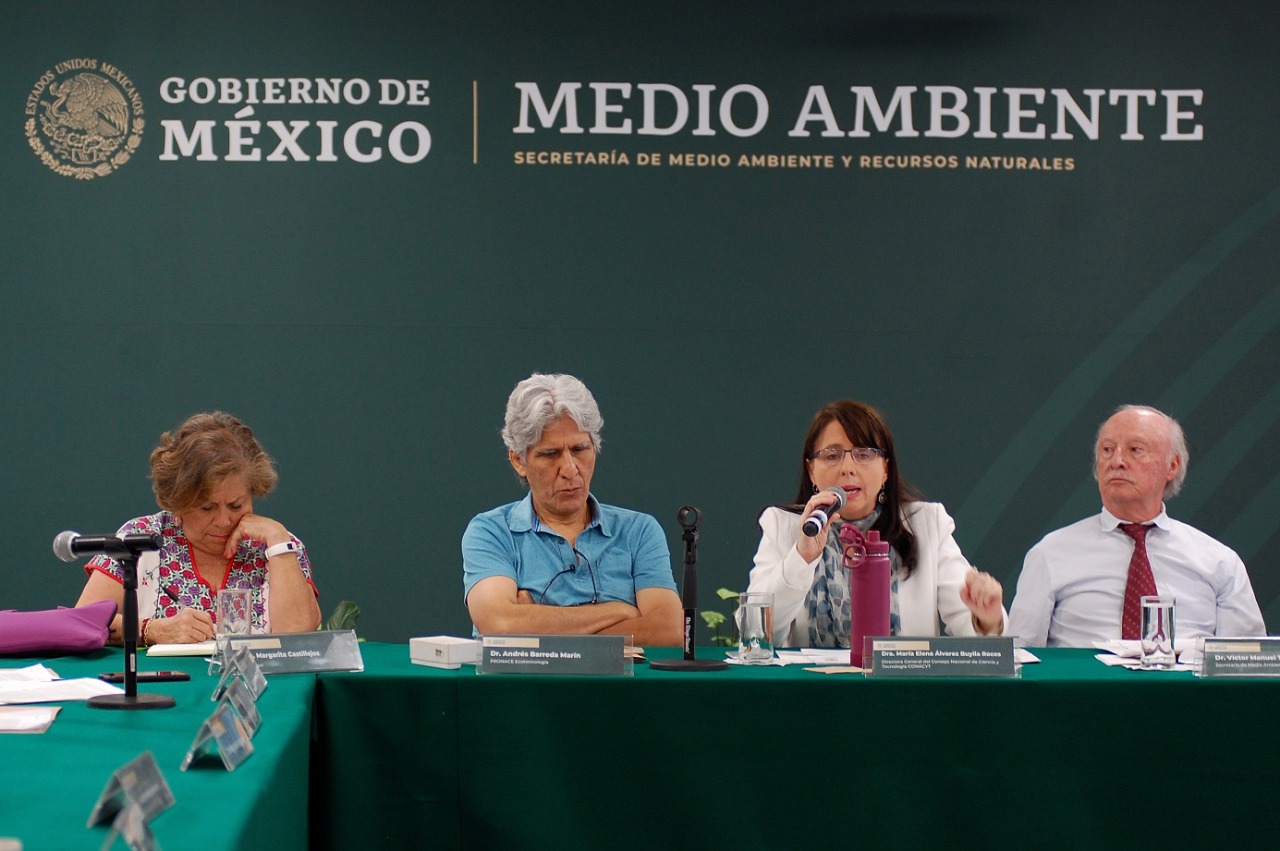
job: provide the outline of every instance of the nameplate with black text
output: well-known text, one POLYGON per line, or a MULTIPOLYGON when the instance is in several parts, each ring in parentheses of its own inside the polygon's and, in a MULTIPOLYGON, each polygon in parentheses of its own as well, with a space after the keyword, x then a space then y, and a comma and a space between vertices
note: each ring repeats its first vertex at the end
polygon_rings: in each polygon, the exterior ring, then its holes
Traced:
POLYGON ((900 636, 889 638, 868 638, 864 658, 870 658, 867 677, 958 677, 1011 678, 1020 676, 1020 666, 1016 663, 1012 637, 919 637, 900 636))
POLYGON ((353 630, 328 630, 313 632, 240 636, 228 636, 219 639, 219 648, 225 643, 231 647, 244 646, 249 650, 265 674, 298 673, 345 671, 363 671, 364 667, 357 637, 353 630))
POLYGON ((1280 638, 1204 638, 1197 642, 1199 646, 1195 668, 1196 675, 1200 677, 1248 677, 1271 678, 1280 677, 1280 638))
POLYGON ((532 636, 501 635, 482 637, 480 659, 476 672, 483 674, 526 674, 628 676, 632 674, 632 662, 624 652, 629 637, 618 635, 554 635, 532 636))

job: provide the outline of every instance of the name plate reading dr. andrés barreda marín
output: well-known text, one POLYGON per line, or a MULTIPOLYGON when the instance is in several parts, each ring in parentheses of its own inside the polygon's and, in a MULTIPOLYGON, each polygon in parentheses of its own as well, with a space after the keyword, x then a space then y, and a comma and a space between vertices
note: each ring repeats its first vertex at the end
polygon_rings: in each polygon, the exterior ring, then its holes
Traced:
POLYGON ((608 676, 628 676, 632 674, 632 660, 626 657, 625 650, 628 637, 619 635, 493 635, 482 637, 480 660, 476 670, 481 674, 603 675, 608 676))

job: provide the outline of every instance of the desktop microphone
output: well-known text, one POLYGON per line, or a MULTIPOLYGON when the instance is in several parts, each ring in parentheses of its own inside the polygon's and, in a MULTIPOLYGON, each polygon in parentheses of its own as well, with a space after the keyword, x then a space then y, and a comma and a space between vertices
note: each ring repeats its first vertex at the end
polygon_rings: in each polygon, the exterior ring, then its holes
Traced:
POLYGON ((160 550, 161 546, 160 536, 140 533, 133 533, 120 536, 84 535, 68 530, 58 534, 53 541, 53 551, 56 557, 67 563, 80 557, 102 554, 114 557, 120 556, 135 557, 143 552, 160 550))
POLYGON ((695 650, 696 638, 697 592, 696 567, 696 549, 701 512, 694 506, 686 505, 678 510, 677 519, 683 530, 682 539, 685 544, 684 568, 681 599, 683 611, 683 659, 654 659, 649 662, 650 669, 677 671, 704 671, 725 670, 729 666, 726 661, 714 659, 697 659, 695 650))
POLYGON ((847 498, 844 490, 836 486, 825 488, 824 492, 829 492, 836 495, 836 501, 830 505, 826 505, 815 508, 809 517, 804 520, 802 527, 804 535, 815 538, 828 523, 833 515, 837 514, 844 506, 847 498))

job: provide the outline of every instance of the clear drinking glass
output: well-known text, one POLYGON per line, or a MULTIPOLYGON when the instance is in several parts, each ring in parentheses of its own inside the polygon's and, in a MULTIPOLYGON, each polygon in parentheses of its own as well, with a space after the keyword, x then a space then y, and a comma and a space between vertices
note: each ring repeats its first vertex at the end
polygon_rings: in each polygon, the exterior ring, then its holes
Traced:
POLYGON ((1141 607, 1141 663, 1144 668, 1170 669, 1177 663, 1174 648, 1174 634, 1175 599, 1170 596, 1143 596, 1140 601, 1141 607))
POLYGON ((251 618, 250 613, 250 593, 248 589, 222 589, 217 593, 216 612, 215 637, 246 635, 250 633, 251 618))
POLYGON ((739 660, 749 664, 763 664, 772 660, 774 653, 772 638, 773 604, 773 594, 766 592, 749 592, 740 594, 738 607, 735 617, 739 635, 738 648, 739 660))

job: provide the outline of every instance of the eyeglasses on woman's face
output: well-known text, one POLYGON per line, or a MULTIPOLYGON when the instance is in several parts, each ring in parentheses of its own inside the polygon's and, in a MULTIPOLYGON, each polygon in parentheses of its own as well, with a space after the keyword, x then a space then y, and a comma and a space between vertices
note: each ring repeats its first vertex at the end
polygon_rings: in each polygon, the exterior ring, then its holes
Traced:
POLYGON ((880 449, 872 447, 857 447, 849 449, 844 449, 837 447, 827 447, 810 453, 809 458, 822 464, 834 466, 840 464, 847 454, 857 465, 867 465, 879 458, 886 457, 886 453, 880 449))

